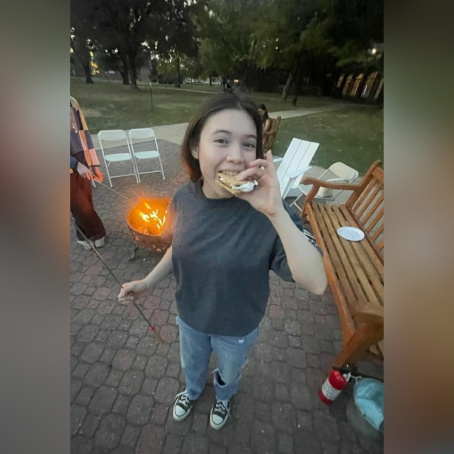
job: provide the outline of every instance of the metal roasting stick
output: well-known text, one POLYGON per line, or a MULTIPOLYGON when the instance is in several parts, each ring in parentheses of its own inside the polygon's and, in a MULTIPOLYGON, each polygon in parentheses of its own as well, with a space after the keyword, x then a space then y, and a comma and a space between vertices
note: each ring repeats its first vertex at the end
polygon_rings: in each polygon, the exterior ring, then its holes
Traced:
MULTIPOLYGON (((92 243, 81 230, 76 224, 74 224, 76 228, 79 232, 84 238, 96 254, 107 270, 119 286, 123 289, 123 287, 119 280, 107 264, 101 255, 92 243)), ((152 325, 138 304, 134 300, 133 303, 134 305, 142 317, 147 323, 150 329, 160 343, 166 343, 166 342, 159 333, 156 329, 154 325, 152 325)))
MULTIPOLYGON (((99 185, 103 186, 111 191, 116 194, 135 204, 137 203, 137 201, 120 193, 109 186, 101 182, 96 180, 96 183, 101 184, 99 185)), ((142 193, 141 197, 146 199, 146 195, 142 188, 142 193)))
POLYGON ((97 183, 105 187, 116 194, 119 195, 124 198, 131 202, 136 203, 134 200, 120 193, 112 188, 101 182, 96 180, 96 184, 97 183))

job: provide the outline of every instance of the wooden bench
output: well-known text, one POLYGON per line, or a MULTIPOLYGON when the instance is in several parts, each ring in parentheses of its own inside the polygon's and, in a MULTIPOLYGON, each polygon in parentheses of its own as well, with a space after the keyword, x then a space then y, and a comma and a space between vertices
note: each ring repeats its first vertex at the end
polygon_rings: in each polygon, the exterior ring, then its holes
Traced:
POLYGON ((333 366, 354 365, 358 360, 363 359, 371 352, 383 358, 384 314, 384 171, 379 167, 380 161, 376 161, 370 168, 359 184, 339 184, 323 182, 313 178, 304 178, 301 183, 314 185, 308 195, 302 210, 303 221, 308 219, 317 242, 323 251, 327 277, 333 293, 341 320, 343 336, 343 347, 333 366), (313 199, 320 187, 342 190, 352 190, 352 194, 344 205, 335 206, 318 204, 313 199), (337 229, 344 226, 356 227, 364 232, 365 238, 359 242, 351 242, 340 237, 337 233, 337 229))
POLYGON ((280 125, 281 119, 280 115, 276 119, 272 118, 268 118, 271 122, 271 126, 269 130, 263 134, 263 147, 264 153, 273 148, 276 137, 280 125))

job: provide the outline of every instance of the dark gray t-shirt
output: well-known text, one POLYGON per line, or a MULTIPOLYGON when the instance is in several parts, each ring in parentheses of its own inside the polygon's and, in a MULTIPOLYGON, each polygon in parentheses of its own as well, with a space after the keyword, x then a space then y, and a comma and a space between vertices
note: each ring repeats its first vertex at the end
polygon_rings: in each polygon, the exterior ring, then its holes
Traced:
MULTIPOLYGON (((163 235, 172 241, 173 272, 177 281, 176 298, 180 318, 194 329, 209 334, 237 336, 243 336, 253 331, 258 326, 264 315, 270 293, 269 276, 270 269, 286 281, 292 281, 292 277, 281 241, 271 223, 266 216, 256 210, 247 202, 234 197, 229 199, 207 199, 198 184, 190 183, 180 188, 175 194, 168 209, 168 220, 165 225, 163 235)), ((284 203, 285 208, 299 229, 303 230, 302 220, 284 203)))

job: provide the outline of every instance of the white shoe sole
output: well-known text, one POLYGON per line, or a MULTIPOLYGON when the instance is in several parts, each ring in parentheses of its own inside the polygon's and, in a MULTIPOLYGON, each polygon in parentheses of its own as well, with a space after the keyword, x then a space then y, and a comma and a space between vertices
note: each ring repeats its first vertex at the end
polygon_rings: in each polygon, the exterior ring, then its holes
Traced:
POLYGON ((212 419, 211 412, 210 415, 210 426, 215 430, 219 430, 224 427, 227 422, 229 419, 230 415, 227 416, 221 424, 215 424, 212 419))
POLYGON ((95 247, 100 248, 104 247, 105 245, 105 240, 103 237, 102 239, 96 240, 95 239, 94 245, 95 243, 95 247))
POLYGON ((178 422, 180 422, 187 418, 188 416, 191 412, 192 411, 193 407, 190 408, 188 412, 181 416, 176 415, 175 411, 175 407, 174 405, 173 412, 173 419, 178 422))
POLYGON ((78 245, 79 244, 86 250, 91 250, 91 248, 89 244, 85 242, 78 241, 78 245))

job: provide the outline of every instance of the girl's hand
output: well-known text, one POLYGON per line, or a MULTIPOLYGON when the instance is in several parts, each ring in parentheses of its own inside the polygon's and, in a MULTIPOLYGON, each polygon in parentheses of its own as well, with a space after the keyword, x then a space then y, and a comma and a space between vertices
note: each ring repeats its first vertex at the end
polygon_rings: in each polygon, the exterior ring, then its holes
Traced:
POLYGON ((239 198, 247 201, 257 210, 261 212, 270 218, 280 215, 284 209, 281 197, 280 187, 275 168, 271 149, 266 153, 266 160, 258 159, 249 164, 249 168, 236 176, 237 180, 256 180, 259 184, 254 190, 248 193, 243 193, 236 195, 239 198))
POLYGON ((121 304, 127 304, 139 298, 142 294, 146 292, 149 288, 144 280, 139 280, 137 281, 133 281, 129 283, 123 284, 120 292, 118 298, 121 304))
POLYGON ((91 170, 94 176, 95 181, 102 183, 103 179, 103 175, 99 168, 100 167, 95 166, 91 168, 91 170))
POLYGON ((90 181, 94 180, 93 179, 93 175, 89 169, 83 164, 79 162, 77 165, 77 171, 80 176, 90 181))

